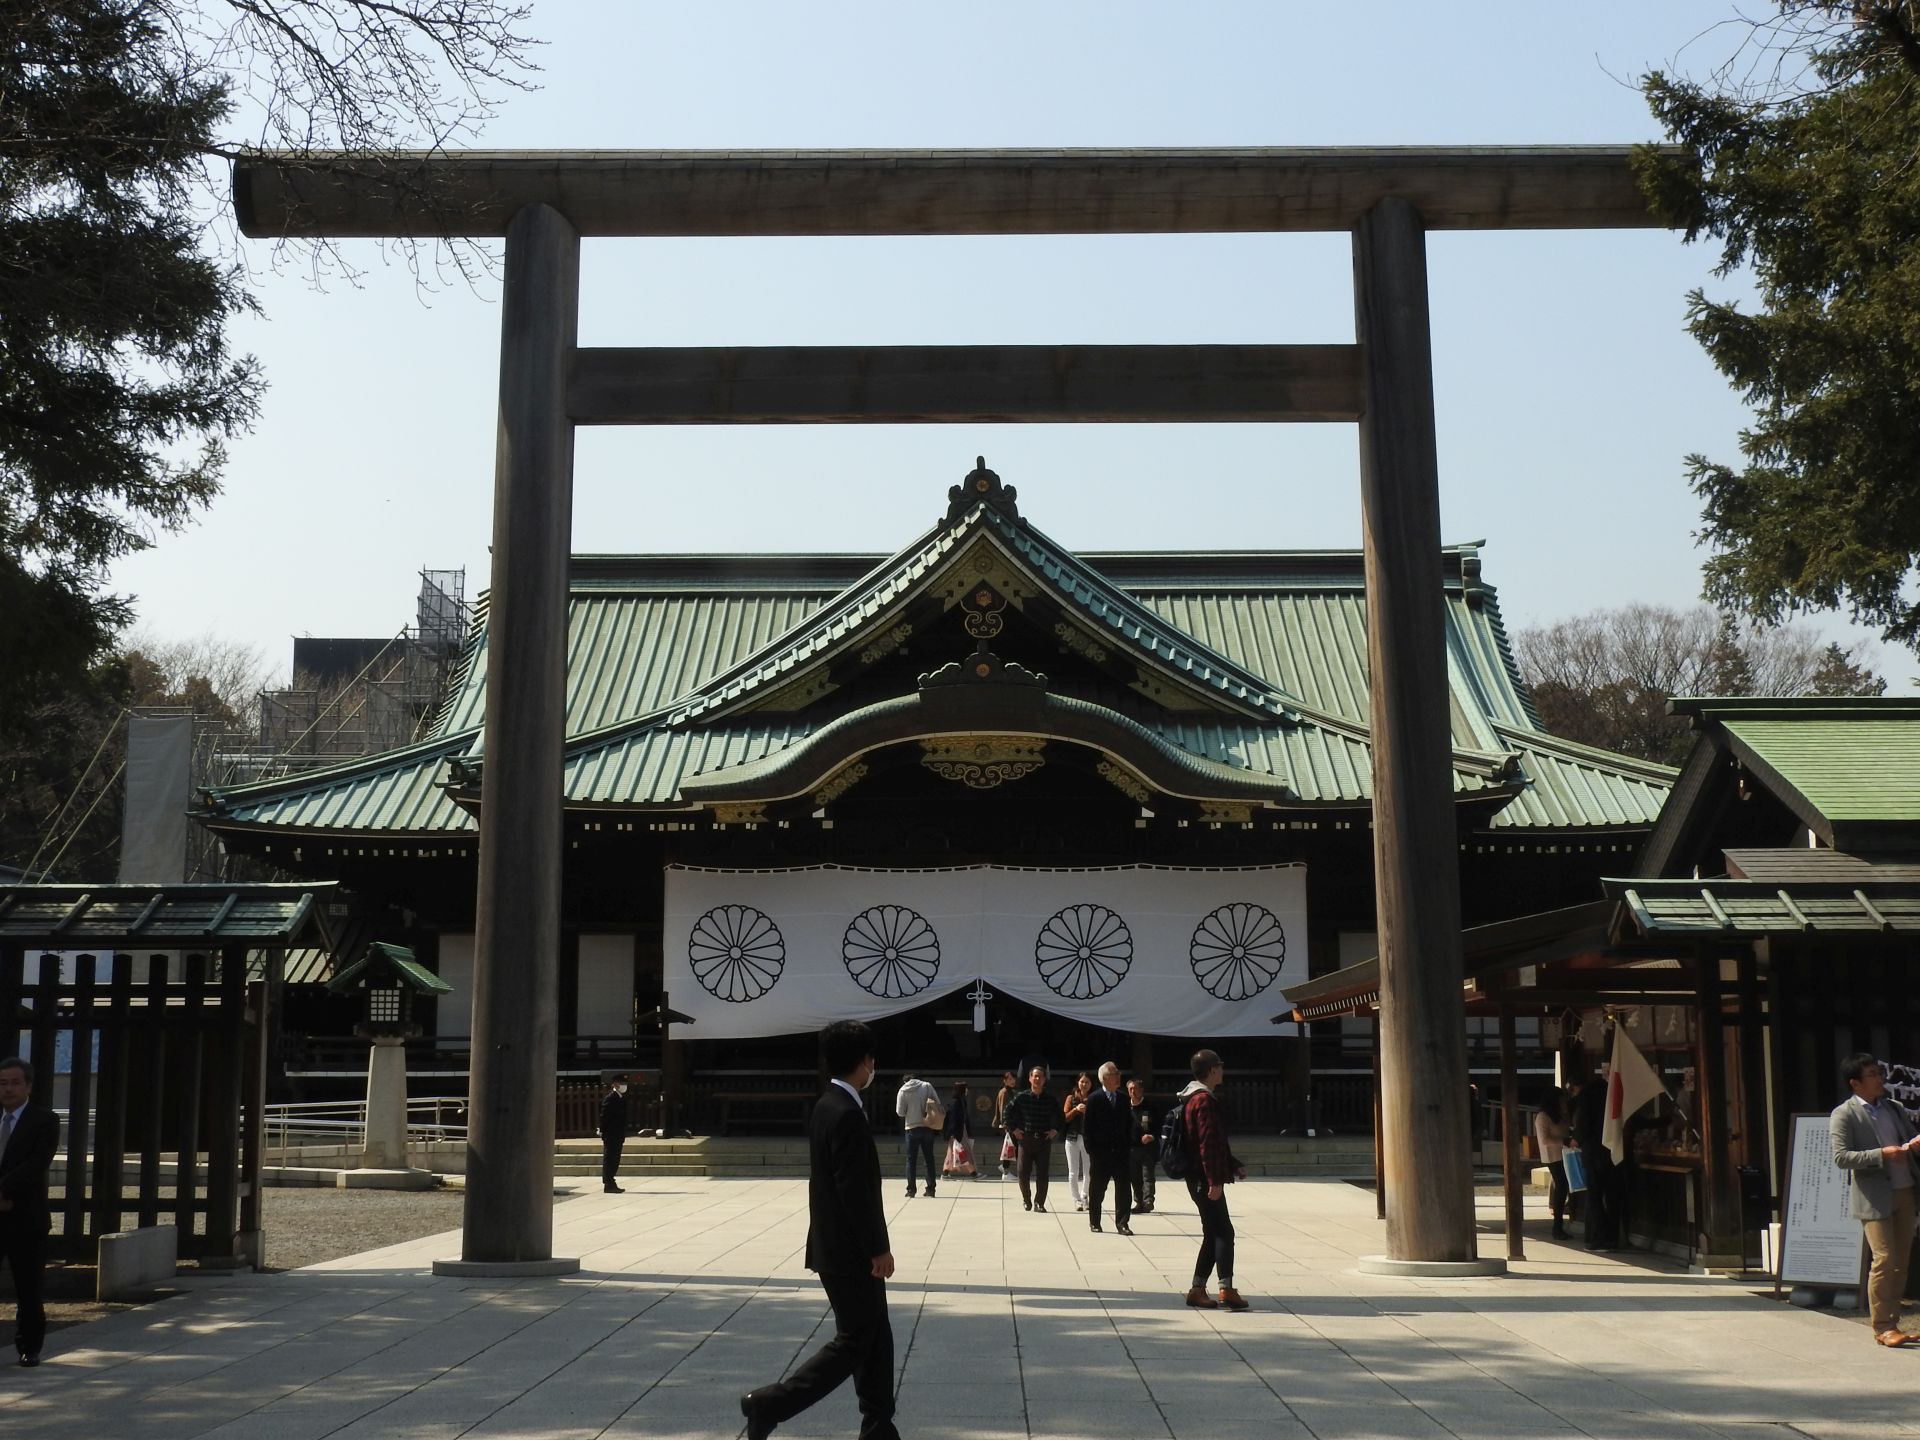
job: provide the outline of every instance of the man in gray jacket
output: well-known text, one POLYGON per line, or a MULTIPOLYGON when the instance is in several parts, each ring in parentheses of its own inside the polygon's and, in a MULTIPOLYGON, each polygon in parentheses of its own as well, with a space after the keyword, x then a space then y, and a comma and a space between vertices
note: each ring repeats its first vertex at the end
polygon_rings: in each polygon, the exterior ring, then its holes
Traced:
POLYGON ((926 1180, 925 1193, 929 1199, 935 1196, 938 1171, 936 1167, 936 1142, 941 1132, 945 1116, 937 1092, 930 1082, 909 1073, 896 1095, 896 1113, 902 1121, 906 1161, 906 1196, 913 1197, 916 1193, 916 1160, 923 1160, 926 1180))
POLYGON ((1884 1069, 1872 1055, 1862 1052, 1847 1057, 1840 1071, 1853 1094, 1830 1113, 1830 1136, 1835 1165, 1851 1174, 1851 1214, 1861 1221, 1872 1256, 1868 1290, 1872 1326, 1877 1344, 1901 1346, 1913 1338, 1897 1328, 1915 1227, 1915 1149, 1920 1142, 1913 1119, 1901 1105, 1887 1095, 1884 1069))

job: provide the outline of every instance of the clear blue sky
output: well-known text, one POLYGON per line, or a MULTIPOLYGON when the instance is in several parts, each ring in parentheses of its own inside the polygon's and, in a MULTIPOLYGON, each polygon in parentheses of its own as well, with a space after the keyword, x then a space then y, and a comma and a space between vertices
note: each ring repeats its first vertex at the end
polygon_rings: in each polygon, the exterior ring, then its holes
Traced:
MULTIPOLYGON (((510 99, 482 143, 504 148, 1305 145, 1615 143, 1657 138, 1632 79, 1651 66, 1703 71, 1739 42, 1729 0, 1646 0, 1596 5, 989 3, 958 6, 549 1, 535 9, 543 90, 510 99)), ((1732 459, 1743 410, 1682 327, 1685 292, 1711 280, 1711 251, 1662 232, 1435 235, 1429 249, 1445 537, 1487 541, 1486 568, 1514 625, 1638 599, 1685 605, 1698 597, 1697 508, 1681 477, 1687 451, 1732 459)), ((466 567, 470 594, 486 585, 498 330, 497 291, 456 286, 426 297, 369 242, 352 242, 367 279, 315 294, 298 273, 263 278, 264 318, 237 328, 272 383, 258 430, 234 445, 226 493, 194 528, 118 568, 148 630, 170 638, 212 631, 259 644, 284 667, 292 634, 388 635, 409 617, 419 567, 466 567)), ((1032 522, 1074 548, 1357 546, 1357 439, 1351 425, 782 427, 583 430, 578 440, 575 541, 577 551, 895 549, 931 522, 977 452, 1016 486, 1032 522)), ((1353 338, 1348 242, 1339 235, 587 241, 581 331, 584 344, 1339 342, 1353 338)), ((1897 686, 1916 666, 1901 652, 1881 652, 1897 686)))

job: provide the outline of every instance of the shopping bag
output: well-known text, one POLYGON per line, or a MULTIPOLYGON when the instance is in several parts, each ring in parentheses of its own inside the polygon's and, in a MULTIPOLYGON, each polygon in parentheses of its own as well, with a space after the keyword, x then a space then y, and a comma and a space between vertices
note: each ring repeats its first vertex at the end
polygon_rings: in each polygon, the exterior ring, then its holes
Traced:
POLYGON ((969 1149, 963 1141, 957 1138, 949 1143, 944 1162, 943 1174, 969 1176, 975 1173, 975 1168, 971 1158, 969 1149))
POLYGON ((1588 1180, 1584 1159, 1580 1151, 1575 1149, 1568 1149, 1563 1152, 1563 1163, 1568 1188, 1571 1193, 1588 1190, 1588 1180))
POLYGON ((1017 1159, 1017 1149, 1015 1141, 1010 1133, 1004 1137, 1000 1158, 1002 1162, 1011 1163, 1017 1159))

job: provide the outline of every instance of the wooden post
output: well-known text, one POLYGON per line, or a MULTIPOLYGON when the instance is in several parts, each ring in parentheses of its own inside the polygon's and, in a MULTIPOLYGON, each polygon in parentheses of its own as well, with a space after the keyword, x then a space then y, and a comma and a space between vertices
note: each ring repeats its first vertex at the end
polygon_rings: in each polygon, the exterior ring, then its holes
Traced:
POLYGON ((208 1034, 206 1069, 207 1110, 211 1124, 207 1145, 208 1154, 206 1215, 207 1255, 229 1261, 235 1256, 239 1221, 241 1127, 246 1036, 245 1005, 248 947, 230 944, 221 949, 217 1006, 208 1034))
MULTIPOLYGON (((277 1023, 271 1004, 275 981, 249 981, 247 992, 246 1054, 244 1059, 245 1123, 240 1155, 241 1186, 236 1253, 257 1269, 264 1268, 264 1222, 262 1193, 266 1128, 267 1081, 270 1027, 277 1023)), ((277 948, 268 963, 269 974, 279 974, 285 957, 277 948)))
POLYGON ((97 1104, 99 1119, 95 1137, 91 1192, 92 1232, 96 1237, 120 1231, 125 1181, 125 1147, 129 1093, 128 1077, 132 1045, 130 1006, 132 991, 132 956, 116 953, 110 961, 109 1015, 101 1036, 100 1077, 97 1104))
POLYGON ((1699 1002, 1695 1103, 1702 1142, 1703 1217, 1702 1258, 1744 1255, 1739 1185, 1728 1142, 1730 1107, 1728 1102, 1721 962, 1717 950, 1703 944, 1696 949, 1699 1002))
POLYGON ((489 654, 479 841, 470 1112, 462 1259, 469 1264, 507 1265, 551 1262, 562 849, 562 794, 573 444, 564 400, 577 327, 579 242, 575 230, 557 210, 538 203, 519 210, 507 230, 502 310, 499 413, 489 619, 489 654))
POLYGON ((1456 823, 1453 808, 1437 464, 1423 221, 1408 202, 1390 197, 1374 205, 1354 227, 1356 335, 1364 350, 1365 412, 1359 425, 1372 741, 1374 843, 1380 968, 1382 1146, 1387 1168, 1387 1262, 1468 1262, 1476 1259, 1467 1093, 1456 823))
POLYGON ((1136 1030, 1132 1035, 1131 1053, 1129 1067, 1133 1077, 1140 1081, 1145 1091, 1151 1093, 1153 1081, 1153 1035, 1136 1030))
POLYGON ((1502 1005, 1499 1011, 1499 1038, 1502 1094, 1501 1100, 1503 1183, 1508 1260, 1524 1260, 1524 1205, 1522 1192, 1523 1158, 1518 1120, 1515 1018, 1511 1007, 1502 1005))
POLYGON ((1384 1220, 1387 1214, 1385 1168, 1382 1137, 1380 1030, 1379 1010, 1373 1013, 1372 1060, 1372 1098, 1373 1158, 1377 1218, 1384 1220))
POLYGON ((72 1005, 68 1117, 61 1137, 66 1149, 64 1212, 62 1238, 66 1255, 77 1259, 94 1252, 85 1246, 89 1199, 87 1185, 90 1173, 89 1157, 94 1148, 89 1122, 94 1110, 92 1082, 93 1078, 97 1019, 95 1012, 97 955, 85 954, 76 957, 72 1005))
MULTIPOLYGON (((202 1196, 203 1172, 199 1164, 200 1122, 204 1099, 208 956, 203 953, 188 953, 182 990, 184 1001, 175 1033, 180 1049, 170 1057, 170 1070, 176 1082, 170 1092, 175 1107, 176 1141, 176 1181, 173 1214, 178 1230, 180 1256, 198 1259, 209 1253, 209 1245, 200 1238, 197 1218, 207 1210, 202 1196)), ((228 1254, 230 1244, 212 1253, 228 1254)))
POLYGON ((145 1073, 142 1086, 145 1102, 140 1160, 136 1224, 142 1228, 157 1225, 160 1211, 160 1167, 170 1075, 169 1058, 177 1060, 185 1044, 185 1031, 169 1030, 166 1024, 169 959, 164 955, 149 955, 145 987, 145 1073))
MULTIPOLYGON (((671 1038, 663 1023, 660 1085, 661 1089, 661 1127, 656 1133, 659 1138, 668 1138, 679 1131, 692 1129, 686 1093, 687 1069, 687 1041, 671 1038)), ((665 992, 662 992, 662 1005, 667 1003, 665 992)))

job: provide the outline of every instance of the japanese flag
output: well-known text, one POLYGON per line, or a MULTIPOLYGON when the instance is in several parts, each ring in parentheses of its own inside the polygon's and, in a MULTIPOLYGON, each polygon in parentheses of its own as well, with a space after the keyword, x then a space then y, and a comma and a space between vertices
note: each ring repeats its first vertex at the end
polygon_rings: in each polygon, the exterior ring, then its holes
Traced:
POLYGON ((1616 1025, 1614 1036, 1603 1135, 1603 1140, 1615 1163, 1623 1163, 1626 1155, 1624 1128, 1626 1120, 1647 1103, 1665 1092, 1664 1085, 1627 1034, 1624 1025, 1616 1025))

